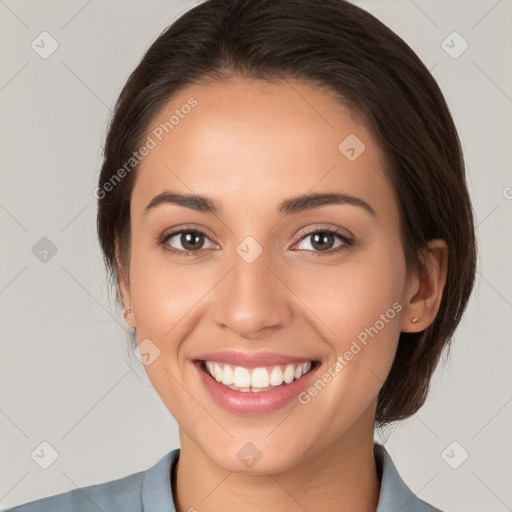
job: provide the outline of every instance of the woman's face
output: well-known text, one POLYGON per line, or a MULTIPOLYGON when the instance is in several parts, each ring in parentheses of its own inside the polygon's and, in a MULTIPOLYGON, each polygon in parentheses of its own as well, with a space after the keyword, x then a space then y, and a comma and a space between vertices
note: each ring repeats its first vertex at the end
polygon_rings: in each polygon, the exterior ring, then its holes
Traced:
POLYGON ((258 81, 235 80, 206 86, 193 85, 182 91, 153 121, 131 199, 131 248, 129 280, 121 283, 124 299, 131 309, 126 321, 135 328, 149 379, 179 425, 182 449, 198 450, 227 470, 241 472, 278 472, 350 441, 372 438, 377 394, 389 371, 395 353, 411 283, 407 282, 396 198, 384 171, 381 149, 363 123, 328 94, 299 83, 272 84, 258 81), (229 384, 232 372, 239 386, 264 386, 294 377, 300 362, 312 362, 310 371, 297 380, 266 391, 237 391, 207 375, 200 361, 207 359, 218 363, 209 367, 229 384), (210 202, 200 208, 163 200, 151 202, 163 193, 202 196, 210 202), (329 196, 323 199, 294 199, 313 194, 329 196))

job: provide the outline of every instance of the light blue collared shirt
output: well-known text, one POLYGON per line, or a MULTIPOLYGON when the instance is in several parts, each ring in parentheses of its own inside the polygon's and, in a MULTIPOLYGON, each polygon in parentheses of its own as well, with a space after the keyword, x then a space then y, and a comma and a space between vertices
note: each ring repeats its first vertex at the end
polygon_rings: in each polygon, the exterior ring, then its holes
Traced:
MULTIPOLYGON (((180 449, 178 448, 166 454, 155 465, 144 471, 138 472, 116 480, 76 489, 53 496, 41 499, 9 509, 5 512, 168 512, 176 512, 172 494, 170 477, 172 468, 178 460, 180 449)), ((389 454, 383 445, 374 442, 375 459, 381 474, 381 486, 378 505, 376 512, 443 512, 418 498, 402 480, 389 454)))

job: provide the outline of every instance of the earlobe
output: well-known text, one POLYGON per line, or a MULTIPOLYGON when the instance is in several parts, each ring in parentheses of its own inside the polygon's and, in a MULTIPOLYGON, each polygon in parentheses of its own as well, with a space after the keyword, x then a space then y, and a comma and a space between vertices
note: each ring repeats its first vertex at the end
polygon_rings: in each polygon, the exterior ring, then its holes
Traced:
POLYGON ((130 302, 129 288, 127 286, 124 282, 123 278, 121 278, 118 285, 120 289, 122 297, 124 311, 123 314, 124 320, 127 325, 132 328, 136 328, 136 322, 134 317, 134 313, 132 311, 129 306, 130 302))
POLYGON ((447 275, 448 248, 446 242, 440 238, 429 241, 426 254, 424 271, 422 276, 416 276, 414 290, 407 302, 404 312, 401 329, 404 332, 419 332, 427 328, 435 319, 441 302, 447 275))
POLYGON ((135 323, 133 319, 133 314, 131 310, 132 309, 126 309, 123 314, 125 321, 125 322, 129 327, 134 328, 136 327, 135 323))
POLYGON ((123 306, 124 310, 123 314, 125 322, 129 327, 134 328, 136 327, 136 325, 133 313, 129 306, 130 302, 130 290, 129 283, 123 271, 122 270, 118 279, 118 286, 122 299, 123 306))

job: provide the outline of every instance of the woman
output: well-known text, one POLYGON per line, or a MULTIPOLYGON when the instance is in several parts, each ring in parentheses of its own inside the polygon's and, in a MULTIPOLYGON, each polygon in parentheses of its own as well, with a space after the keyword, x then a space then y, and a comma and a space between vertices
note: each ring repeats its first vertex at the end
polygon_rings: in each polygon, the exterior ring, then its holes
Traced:
POLYGON ((473 286, 476 255, 474 227, 460 144, 450 113, 437 84, 413 51, 395 34, 367 12, 342 0, 208 0, 191 9, 159 36, 129 78, 117 102, 105 145, 105 155, 98 186, 98 233, 107 268, 150 381, 180 427, 180 446, 146 471, 33 502, 10 510, 236 511, 349 510, 354 512, 427 511, 439 510, 416 497, 400 477, 385 447, 373 441, 374 430, 415 414, 426 400, 430 379, 463 314, 473 286))

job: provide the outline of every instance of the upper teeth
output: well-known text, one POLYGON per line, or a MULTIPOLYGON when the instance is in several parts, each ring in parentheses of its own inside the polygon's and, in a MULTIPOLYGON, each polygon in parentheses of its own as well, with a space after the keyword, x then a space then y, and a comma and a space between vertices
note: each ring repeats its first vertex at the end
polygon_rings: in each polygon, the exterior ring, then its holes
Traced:
POLYGON ((302 376, 310 370, 312 364, 311 361, 277 366, 259 367, 251 370, 240 366, 233 367, 228 364, 209 361, 206 361, 206 366, 208 373, 218 381, 228 386, 238 388, 249 391, 252 388, 260 389, 279 386, 284 382, 288 384, 302 376))

